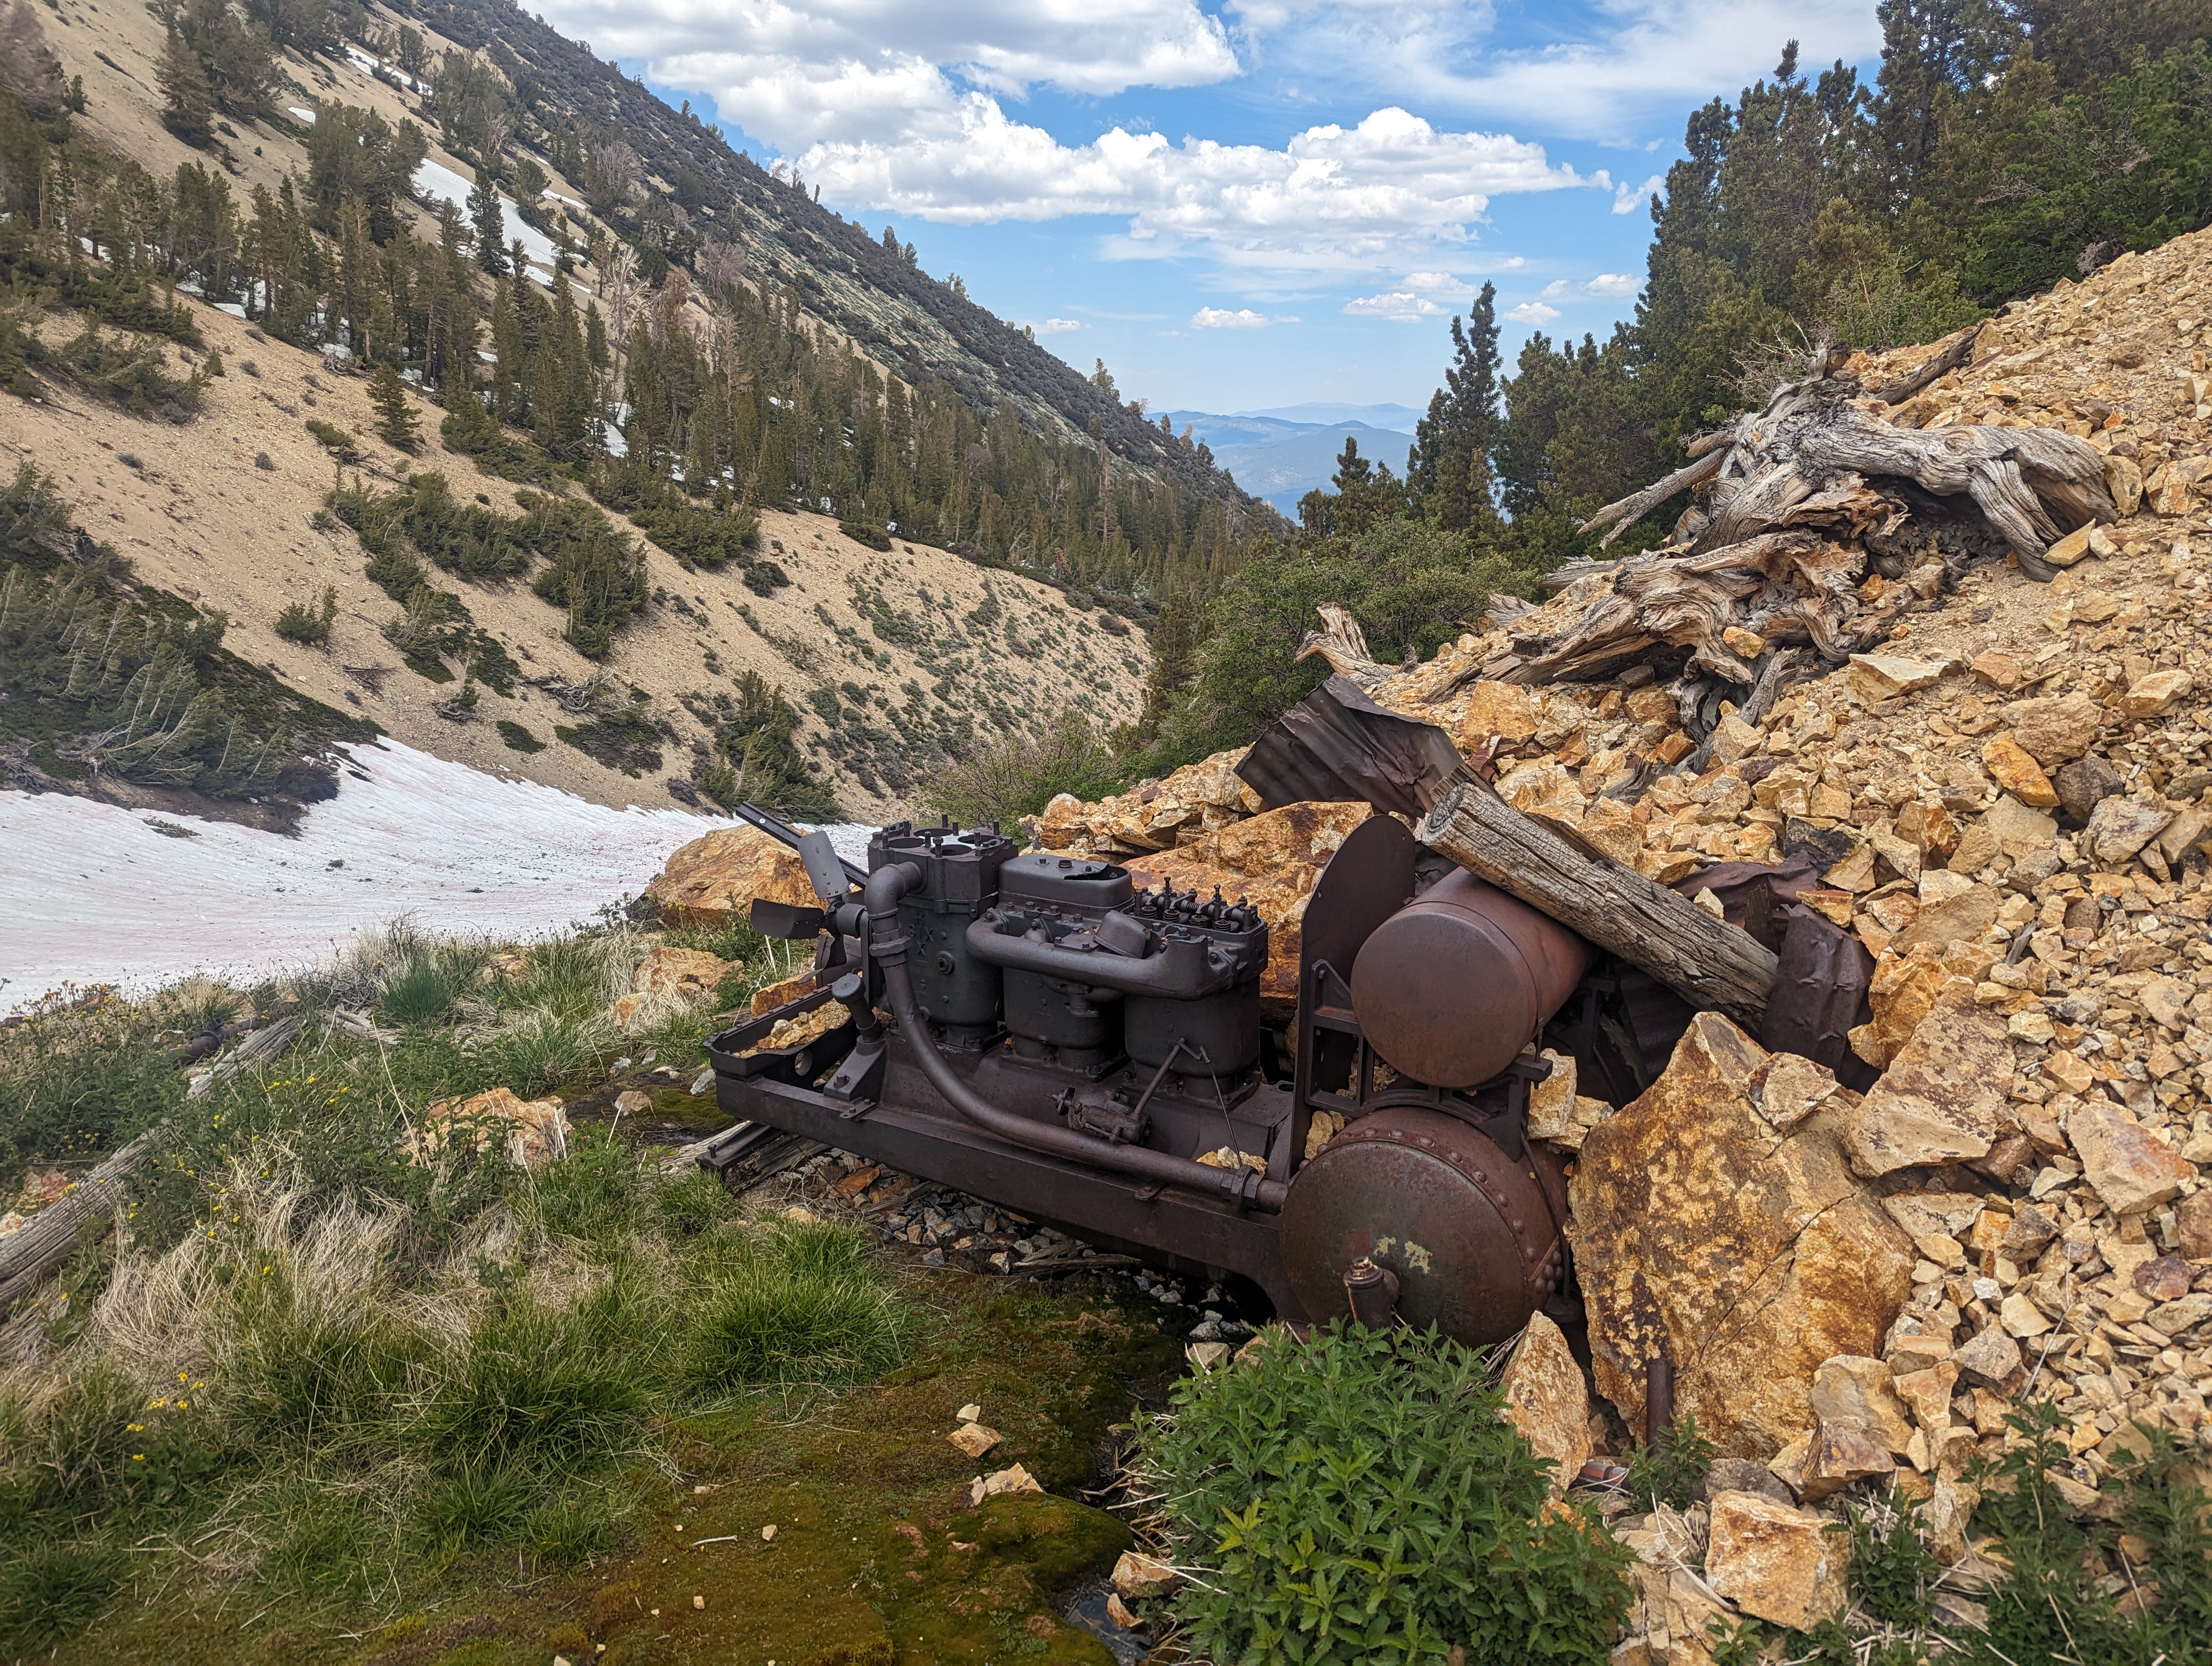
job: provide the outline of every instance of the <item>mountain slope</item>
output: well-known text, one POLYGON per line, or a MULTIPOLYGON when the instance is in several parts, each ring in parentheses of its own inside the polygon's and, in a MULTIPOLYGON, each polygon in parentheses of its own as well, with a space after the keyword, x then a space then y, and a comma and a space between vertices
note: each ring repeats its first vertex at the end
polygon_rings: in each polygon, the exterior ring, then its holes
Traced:
MULTIPOLYGON (((1103 729, 1133 716, 1150 658, 1142 634, 1092 605, 1100 578, 1221 558, 1225 537, 1267 516, 1197 456, 1026 340, 538 25, 487 7, 440 11, 457 36, 404 34, 430 19, 379 9, 354 26, 369 43, 278 52, 265 109, 214 119, 204 148, 185 144, 163 114, 164 26, 146 9, 57 0, 39 21, 85 107, 22 135, 92 179, 63 227, 8 223, 6 258, 46 287, 18 322, 40 368, 0 404, 0 444, 54 477, 77 523, 132 562, 141 581, 228 616, 228 647, 307 695, 438 755, 563 787, 605 803, 695 804, 720 769, 747 767, 731 713, 747 709, 749 673, 789 702, 798 759, 847 814, 887 819, 920 809, 919 782, 932 767, 1073 706, 1103 729), (696 339, 762 439, 836 459, 907 428, 909 482, 967 506, 939 534, 961 553, 890 536, 864 476, 846 512, 875 523, 849 538, 800 471, 748 508, 696 487, 698 453, 665 435, 641 464, 613 430, 567 453, 539 454, 526 410, 492 435, 441 444, 439 406, 406 396, 425 433, 413 456, 386 445, 337 307, 356 253, 328 231, 313 237, 326 296, 288 325, 265 279, 182 266, 169 220, 144 233, 101 217, 103 192, 228 192, 240 258, 258 262, 295 193, 313 219, 319 127, 374 118, 390 133, 427 129, 427 155, 389 205, 397 227, 374 258, 401 307, 446 264, 476 286, 479 311, 437 391, 451 416, 461 386, 497 406, 510 386, 508 319, 537 330, 563 305, 548 253, 570 269, 577 312, 608 311, 616 357, 592 375, 592 411, 626 413, 619 273, 631 254, 671 280, 630 300, 637 340, 696 339), (522 479, 633 552, 635 602, 596 660, 577 651, 576 618, 545 591, 540 550, 490 573, 440 558, 369 581, 379 556, 330 515, 333 443, 368 498, 395 505, 414 476, 460 517, 533 515, 522 479), (436 88, 386 61, 404 45, 414 63, 494 83, 522 114, 496 156, 511 222, 538 252, 529 284, 490 284, 465 244, 440 255, 436 205, 477 168, 436 88), (104 283, 101 261, 167 308, 159 283, 184 281, 173 341, 109 333, 171 377, 202 380, 198 415, 135 416, 64 363, 86 319, 58 299, 104 283), (678 222, 677 193, 745 260, 717 300, 705 274, 688 294, 665 256, 624 228, 678 222), (647 155, 647 178, 612 198, 592 190, 589 146, 618 133, 647 155), (285 608, 314 606, 334 590, 329 643, 289 641, 275 628, 285 608), (413 604, 452 603, 429 647, 413 604), (690 558, 708 532, 739 554, 690 558), (1048 528, 1032 506, 1055 492, 1065 508, 1048 528), (766 343, 763 375, 732 358, 766 343)), ((420 385, 432 361, 411 342, 399 360, 420 385)), ((20 782, 67 785, 17 758, 20 782)), ((668 239, 681 260, 706 250, 696 235, 668 239)))
POLYGON ((533 116, 551 125, 577 118, 629 143, 673 196, 683 173, 687 210, 712 208, 718 234, 738 240, 766 277, 796 285, 814 313, 908 380, 933 374, 981 409, 1009 400, 1035 425, 1057 427, 1071 437, 1096 429, 1117 456, 1205 496, 1237 501, 1242 496, 1192 453, 1024 334, 925 272, 867 231, 813 202, 802 183, 778 179, 725 143, 718 131, 672 109, 647 88, 528 13, 477 0, 400 0, 391 10, 469 50, 481 50, 515 88, 533 116))

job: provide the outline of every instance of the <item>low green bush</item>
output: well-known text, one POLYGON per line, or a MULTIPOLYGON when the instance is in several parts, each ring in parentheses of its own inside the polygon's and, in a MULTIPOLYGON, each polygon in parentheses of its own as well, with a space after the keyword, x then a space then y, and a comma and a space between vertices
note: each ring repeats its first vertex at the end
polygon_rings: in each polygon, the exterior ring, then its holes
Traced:
POLYGON ((1177 1559, 1199 1570, 1176 1607, 1193 1646, 1217 1661, 1604 1663, 1632 1595, 1623 1574, 1629 1555, 1581 1505, 1550 1504, 1550 1466, 1504 1418, 1486 1355, 1431 1334, 1348 1329, 1334 1322, 1302 1345, 1279 1333, 1240 1366, 1195 1375, 1177 1386, 1170 1414, 1148 1430, 1140 1453, 1182 1546, 1177 1559))

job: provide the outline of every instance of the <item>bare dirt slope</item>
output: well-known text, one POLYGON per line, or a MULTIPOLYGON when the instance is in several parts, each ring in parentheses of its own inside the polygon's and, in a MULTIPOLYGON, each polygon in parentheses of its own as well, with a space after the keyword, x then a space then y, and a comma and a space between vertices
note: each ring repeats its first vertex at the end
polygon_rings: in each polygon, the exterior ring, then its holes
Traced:
MULTIPOLYGON (((1133 715, 1149 660, 1143 637, 1078 612, 1053 588, 902 541, 884 555, 843 538, 830 518, 767 511, 761 544, 796 581, 769 599, 751 594, 735 573, 690 572, 648 545, 654 604, 596 667, 559 640, 563 617, 520 583, 494 588, 436 574, 534 677, 581 684, 597 670, 651 696, 653 717, 666 725, 662 769, 627 775, 555 740, 555 727, 579 721, 520 684, 512 700, 486 690, 468 722, 436 714, 456 690, 407 671, 380 631, 398 609, 362 576, 363 554, 349 532, 311 525, 333 482, 334 464, 304 426, 313 416, 358 433, 365 478, 389 487, 424 469, 445 473, 457 497, 512 513, 515 489, 437 444, 438 408, 422 405, 425 445, 412 459, 377 442, 365 385, 216 309, 198 307, 201 329, 230 370, 210 389, 202 414, 184 428, 127 416, 58 384, 48 404, 0 399, 0 449, 55 475, 87 529, 131 557, 140 577, 230 616, 229 647, 316 698, 361 713, 411 745, 485 769, 554 784, 609 806, 671 804, 664 778, 688 775, 691 746, 707 733, 679 697, 709 698, 749 669, 781 688, 803 715, 801 739, 849 817, 885 820, 918 808, 916 776, 964 717, 978 733, 1024 727, 1072 704, 1104 727, 1133 715), (313 600, 326 584, 337 587, 340 611, 327 648, 304 648, 276 636, 272 623, 287 603, 313 600), (501 718, 524 724, 548 747, 530 754, 510 749, 495 727, 501 718)), ((82 76, 88 104, 78 129, 162 175, 187 161, 216 165, 161 127, 156 71, 163 27, 145 8, 113 0, 58 0, 41 15, 67 76, 82 76)), ((440 147, 422 100, 347 60, 285 55, 278 111, 311 110, 319 97, 370 108, 391 122, 413 119, 433 140, 428 161, 467 178, 469 167, 440 147)), ((287 117, 219 129, 235 199, 305 170, 304 127, 287 117)), ((589 224, 574 184, 553 175, 580 236, 589 224)), ((45 333, 58 344, 80 320, 57 316, 45 333)), ((591 294, 598 275, 580 259, 577 282, 591 294)), ((416 205, 417 228, 435 235, 430 216, 416 205)), ((429 31, 433 60, 451 43, 429 31)))
MULTIPOLYGON (((185 427, 128 416, 57 383, 49 403, 0 400, 0 451, 54 474, 85 528, 129 557, 141 578, 230 616, 229 647, 313 697, 364 714, 409 745, 488 770, 544 781, 611 806, 671 804, 662 777, 688 773, 690 745, 708 733, 678 696, 710 696, 750 668, 782 688, 805 716, 800 744, 821 743, 830 728, 807 694, 849 684, 842 705, 891 743, 901 738, 887 711, 913 699, 948 721, 972 714, 980 729, 1029 723, 1071 703, 1107 725, 1132 715, 1149 659, 1141 636, 1109 635, 1048 586, 971 565, 939 549, 899 543, 883 555, 843 537, 833 519, 770 511, 762 515, 762 545, 795 581, 768 599, 748 592, 736 572, 685 571, 658 548, 646 546, 656 601, 596 667, 560 638, 565 617, 520 583, 495 587, 437 575, 522 664, 525 674, 580 684, 599 670, 651 696, 653 715, 672 729, 661 770, 631 778, 559 743, 527 755, 507 746, 494 725, 511 718, 546 742, 576 719, 521 684, 509 700, 484 689, 471 721, 451 722, 434 711, 457 691, 410 672, 380 631, 398 609, 363 575, 364 555, 350 532, 313 524, 335 478, 336 465, 304 425, 313 416, 360 434, 361 473, 386 486, 426 469, 444 472, 455 496, 513 513, 515 489, 428 439, 412 459, 377 441, 365 378, 332 374, 317 356, 282 344, 215 308, 199 308, 201 329, 228 368, 209 389, 202 414, 185 427), (312 600, 334 585, 340 609, 328 648, 304 648, 277 637, 272 625, 287 603, 312 600)), ((856 763, 822 758, 845 813, 858 819, 896 818, 915 806, 913 777, 899 774, 901 746, 855 743, 856 763)), ((76 321, 58 317, 47 333, 63 340, 76 321)), ((439 410, 422 406, 425 435, 434 435, 439 410)), ((172 347, 172 371, 188 369, 172 347)))

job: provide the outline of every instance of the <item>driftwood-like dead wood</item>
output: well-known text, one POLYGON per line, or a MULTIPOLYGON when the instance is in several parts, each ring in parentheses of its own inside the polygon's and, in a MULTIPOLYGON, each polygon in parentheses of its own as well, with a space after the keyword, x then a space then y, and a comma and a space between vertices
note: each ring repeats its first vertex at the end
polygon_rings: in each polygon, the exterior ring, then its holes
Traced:
MULTIPOLYGON (((1583 530, 1611 526, 1607 540, 1685 489, 1694 495, 1667 544, 1613 564, 1572 562, 1545 581, 1554 590, 1609 572, 1610 582, 1583 591, 1583 609, 1561 629, 1557 610, 1515 630, 1510 680, 1532 684, 1603 677, 1663 646, 1688 649, 1693 666, 1736 684, 1752 681, 1757 660, 1771 647, 1807 643, 1833 661, 1887 635, 1897 601, 1869 602, 1859 592, 1868 569, 1867 540, 1889 540, 1931 496, 1996 534, 2033 579, 2054 576, 2043 553, 2069 531, 2118 517, 2098 453, 2086 441, 2057 429, 1963 425, 1930 430, 1894 426, 1873 412, 1857 381, 1829 374, 1781 389, 1765 408, 1721 429, 1712 448, 1665 478, 1597 512, 1583 530)), ((1971 331, 1875 393, 1904 398, 1971 356, 1971 331)))
POLYGON ((1321 628, 1307 632, 1296 658, 1303 660, 1319 654, 1337 674, 1351 678, 1363 689, 1370 689, 1394 673, 1397 668, 1383 666, 1373 659, 1363 629, 1348 609, 1335 602, 1324 602, 1316 609, 1322 621, 1321 628))
POLYGON ((1756 1034, 1775 976, 1777 957, 1754 939, 1630 867, 1589 852, 1539 819, 1515 809, 1480 782, 1463 778, 1449 788, 1416 831, 1420 842, 1644 970, 1700 1008, 1719 1010, 1756 1034))
POLYGON ((1970 360, 1983 328, 1979 324, 1961 331, 1945 346, 1914 368, 1887 382, 1866 386, 1868 395, 1889 405, 1898 405, 1970 360))
POLYGON ((20 1229, 0 1242, 0 1311, 33 1288, 76 1253, 80 1228, 115 1211, 129 1176, 152 1149, 155 1135, 149 1133, 118 1151, 79 1180, 62 1197, 40 1212, 20 1229))

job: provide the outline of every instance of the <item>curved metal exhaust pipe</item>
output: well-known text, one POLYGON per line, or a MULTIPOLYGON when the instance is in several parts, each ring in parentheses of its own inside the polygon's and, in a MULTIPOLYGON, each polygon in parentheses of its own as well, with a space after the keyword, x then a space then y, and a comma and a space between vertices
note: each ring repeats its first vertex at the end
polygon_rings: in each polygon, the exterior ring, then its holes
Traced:
POLYGON ((1287 1183, 1266 1178, 1241 1164, 1236 1170, 1220 1169, 1139 1146, 1121 1145, 1002 1110, 974 1091, 943 1058, 921 1018, 907 964, 908 943, 897 927, 896 906, 908 890, 921 883, 921 871, 910 863, 891 863, 870 873, 862 890, 870 920, 870 954, 884 972, 886 989, 898 1027, 912 1044, 916 1061, 933 1089, 967 1120, 1004 1140, 1098 1168, 1115 1170, 1160 1184, 1224 1197, 1240 1207, 1280 1211, 1287 1183))

